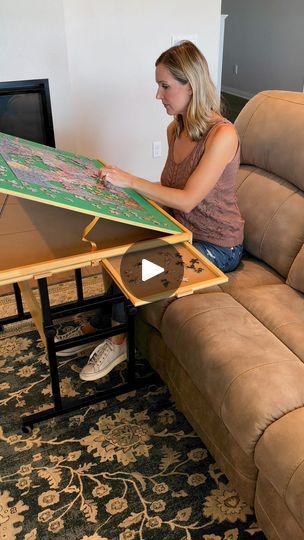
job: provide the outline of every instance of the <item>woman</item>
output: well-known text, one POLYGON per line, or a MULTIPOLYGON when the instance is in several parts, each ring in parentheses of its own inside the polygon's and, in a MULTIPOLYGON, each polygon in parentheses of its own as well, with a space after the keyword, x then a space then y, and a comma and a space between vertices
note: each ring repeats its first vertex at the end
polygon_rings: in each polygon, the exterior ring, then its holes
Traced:
MULTIPOLYGON (((162 101, 168 115, 175 117, 167 129, 169 151, 166 163, 159 184, 139 178, 108 164, 99 171, 100 178, 118 187, 131 188, 160 204, 170 208, 172 215, 193 233, 193 245, 225 273, 234 270, 241 260, 244 222, 240 214, 236 200, 236 176, 239 166, 239 142, 237 133, 233 125, 220 114, 219 100, 209 73, 208 65, 203 55, 193 43, 186 41, 172 47, 163 53, 156 61, 156 80, 158 87, 156 98, 162 101)), ((116 365, 126 358, 125 336, 116 336, 101 343, 91 354, 88 364, 83 368, 80 377, 85 380, 95 380, 105 375, 116 365)), ((95 331, 99 326, 99 317, 91 319, 89 325, 78 330, 78 334, 95 331)), ((113 321, 123 322, 123 314, 120 307, 116 308, 116 312, 112 313, 113 321)))

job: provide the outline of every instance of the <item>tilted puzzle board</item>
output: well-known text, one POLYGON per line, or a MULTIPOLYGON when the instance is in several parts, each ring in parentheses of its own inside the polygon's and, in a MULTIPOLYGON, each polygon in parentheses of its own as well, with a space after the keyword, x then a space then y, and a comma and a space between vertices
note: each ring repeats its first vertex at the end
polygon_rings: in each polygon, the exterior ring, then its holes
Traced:
POLYGON ((94 264, 106 257, 124 252, 131 243, 142 241, 147 242, 160 237, 166 238, 170 244, 191 239, 191 233, 155 204, 146 200, 132 190, 121 190, 99 181, 97 173, 102 165, 100 161, 58 150, 0 133, 0 250, 2 254, 0 258, 0 285, 35 278, 45 274, 50 275, 74 268, 79 268, 94 264), (90 233, 90 240, 96 244, 97 250, 93 253, 88 243, 82 242, 82 236, 93 216, 98 218, 98 222, 90 233))
POLYGON ((25 198, 95 216, 174 234, 182 232, 180 228, 152 204, 133 190, 117 188, 108 183, 100 181, 97 172, 104 165, 98 160, 90 159, 79 155, 38 144, 23 139, 0 133, 0 192, 25 198))

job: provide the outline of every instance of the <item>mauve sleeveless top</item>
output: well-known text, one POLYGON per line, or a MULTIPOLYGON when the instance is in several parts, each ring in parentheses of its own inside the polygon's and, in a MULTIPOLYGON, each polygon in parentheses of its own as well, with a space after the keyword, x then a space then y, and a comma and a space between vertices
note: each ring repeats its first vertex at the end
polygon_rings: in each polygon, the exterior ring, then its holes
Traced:
MULTIPOLYGON (((236 154, 231 162, 227 164, 221 176, 214 187, 202 201, 191 212, 187 213, 174 209, 170 210, 171 214, 181 223, 193 233, 193 240, 207 241, 222 247, 232 247, 243 242, 244 221, 241 216, 236 199, 236 177, 240 161, 240 146, 239 144, 236 154)), ((204 152, 206 140, 214 128, 221 124, 230 123, 227 119, 223 119, 214 124, 203 138, 197 144, 188 156, 181 163, 176 164, 173 156, 174 138, 172 137, 170 142, 167 160, 161 176, 161 184, 173 188, 183 189, 188 179, 196 168, 204 152)))

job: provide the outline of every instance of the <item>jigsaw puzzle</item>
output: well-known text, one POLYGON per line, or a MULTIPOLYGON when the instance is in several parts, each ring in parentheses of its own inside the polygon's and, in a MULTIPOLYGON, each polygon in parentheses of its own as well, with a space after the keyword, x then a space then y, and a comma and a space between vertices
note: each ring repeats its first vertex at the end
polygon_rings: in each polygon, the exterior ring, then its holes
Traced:
POLYGON ((0 192, 66 208, 99 217, 110 219, 151 229, 175 234, 182 230, 144 198, 133 190, 117 188, 100 180, 98 176, 98 171, 103 165, 100 161, 96 160, 15 137, 0 132, 0 192))

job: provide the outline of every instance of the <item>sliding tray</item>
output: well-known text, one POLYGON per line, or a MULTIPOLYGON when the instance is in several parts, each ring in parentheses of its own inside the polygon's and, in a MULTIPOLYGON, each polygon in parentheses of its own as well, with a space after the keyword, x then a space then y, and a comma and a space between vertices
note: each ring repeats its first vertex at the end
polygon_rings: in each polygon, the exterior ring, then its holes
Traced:
POLYGON ((137 307, 146 304, 171 297, 177 298, 188 295, 205 288, 227 282, 228 277, 188 242, 183 242, 171 245, 156 239, 153 246, 143 250, 140 242, 123 255, 102 259, 103 266, 133 305, 137 307))

